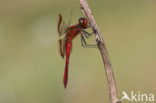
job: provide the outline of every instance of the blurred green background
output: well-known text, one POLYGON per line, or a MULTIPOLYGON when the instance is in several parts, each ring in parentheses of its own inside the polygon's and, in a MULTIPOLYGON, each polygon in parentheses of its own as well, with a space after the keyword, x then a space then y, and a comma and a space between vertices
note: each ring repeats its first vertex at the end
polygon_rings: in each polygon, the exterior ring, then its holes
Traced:
MULTIPOLYGON (((108 87, 104 68, 99 50, 95 49, 87 49, 81 47, 80 36, 74 39, 73 44, 73 50, 70 57, 69 74, 69 80, 67 88, 64 90, 63 81, 63 74, 65 65, 65 61, 59 56, 57 25, 57 18, 59 13, 61 13, 67 23, 72 9, 73 15, 72 24, 76 24, 80 17, 84 16, 79 7, 79 0, 24 0, 0 0, 0 103, 109 103, 108 87)), ((128 94, 131 91, 145 93, 156 93, 156 49, 156 0, 87 0, 90 6, 94 16, 104 38, 111 60, 118 90, 118 96, 121 97, 124 89, 128 94)), ((90 43, 94 43, 94 36, 89 41, 90 43)), ((129 103, 129 101, 125 101, 122 103, 129 103)))

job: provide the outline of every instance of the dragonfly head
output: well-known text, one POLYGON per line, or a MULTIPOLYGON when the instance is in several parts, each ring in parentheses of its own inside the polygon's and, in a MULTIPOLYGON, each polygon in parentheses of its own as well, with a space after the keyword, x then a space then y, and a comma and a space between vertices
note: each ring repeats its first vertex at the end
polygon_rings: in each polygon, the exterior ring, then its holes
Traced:
POLYGON ((86 29, 88 27, 87 23, 87 19, 83 17, 79 19, 79 24, 81 28, 86 29))

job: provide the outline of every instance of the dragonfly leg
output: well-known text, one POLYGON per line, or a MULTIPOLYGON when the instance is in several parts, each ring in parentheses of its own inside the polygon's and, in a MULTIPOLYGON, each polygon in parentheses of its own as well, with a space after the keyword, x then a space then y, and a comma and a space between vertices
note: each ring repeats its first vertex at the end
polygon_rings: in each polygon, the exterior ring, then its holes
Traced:
POLYGON ((88 38, 90 37, 85 33, 82 31, 83 32, 82 35, 83 33, 85 37, 88 38))
POLYGON ((82 30, 83 34, 87 37, 85 38, 89 38, 93 33, 94 35, 94 32, 90 33, 86 32, 88 31, 82 30))
MULTIPOLYGON (((87 28, 90 28, 91 26, 91 24, 89 22, 87 28)), ((89 21, 89 20, 88 19, 88 21, 89 21)))
POLYGON ((88 26, 86 27, 89 28, 92 26, 90 25, 88 26))
POLYGON ((97 45, 88 45, 85 40, 83 34, 81 34, 81 43, 82 47, 89 48, 97 48, 97 45))

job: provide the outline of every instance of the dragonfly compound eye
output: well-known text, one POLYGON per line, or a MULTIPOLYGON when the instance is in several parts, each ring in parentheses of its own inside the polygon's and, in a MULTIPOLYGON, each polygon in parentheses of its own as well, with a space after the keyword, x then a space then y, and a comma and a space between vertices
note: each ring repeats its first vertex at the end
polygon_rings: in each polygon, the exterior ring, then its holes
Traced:
POLYGON ((79 20, 79 24, 80 24, 82 28, 86 28, 87 26, 87 19, 85 18, 80 18, 79 20))

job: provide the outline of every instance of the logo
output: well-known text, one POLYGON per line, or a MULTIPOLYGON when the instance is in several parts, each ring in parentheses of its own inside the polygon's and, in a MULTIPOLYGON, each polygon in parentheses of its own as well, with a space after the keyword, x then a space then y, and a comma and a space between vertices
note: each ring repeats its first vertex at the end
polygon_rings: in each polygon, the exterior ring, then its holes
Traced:
POLYGON ((131 91, 129 94, 124 91, 123 92, 122 91, 123 95, 121 99, 121 101, 126 100, 132 101, 145 102, 153 102, 154 100, 154 94, 150 93, 150 94, 138 92, 131 91))

